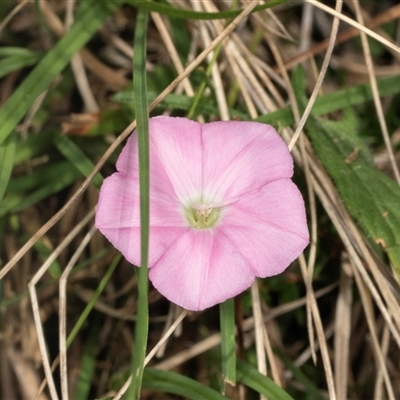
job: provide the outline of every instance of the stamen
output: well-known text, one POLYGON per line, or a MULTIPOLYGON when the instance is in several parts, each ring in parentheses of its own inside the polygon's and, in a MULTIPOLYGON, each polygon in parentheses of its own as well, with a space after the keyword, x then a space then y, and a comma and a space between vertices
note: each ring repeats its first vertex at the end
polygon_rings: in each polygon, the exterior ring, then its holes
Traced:
POLYGON ((199 229, 211 228, 218 222, 220 215, 220 209, 237 201, 238 201, 238 198, 234 198, 234 199, 206 204, 200 203, 193 204, 190 208, 186 210, 186 216, 188 221, 192 227, 199 229))

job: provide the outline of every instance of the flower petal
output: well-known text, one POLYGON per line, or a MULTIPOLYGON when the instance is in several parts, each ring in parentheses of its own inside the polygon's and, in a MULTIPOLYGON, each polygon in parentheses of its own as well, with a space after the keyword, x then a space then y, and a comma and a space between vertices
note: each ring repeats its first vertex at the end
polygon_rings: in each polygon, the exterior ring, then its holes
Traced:
MULTIPOLYGON (((107 238, 125 257, 129 262, 140 266, 140 213, 139 190, 139 171, 137 153, 137 139, 135 131, 128 140, 117 162, 117 169, 120 171, 105 179, 101 188, 96 213, 95 225, 107 238)), ((169 245, 187 229, 188 223, 185 217, 183 208, 179 201, 169 178, 155 153, 151 151, 150 160, 150 229, 149 252, 149 268, 154 264, 169 245)))
POLYGON ((198 201, 201 195, 202 169, 202 147, 201 124, 184 118, 170 117, 159 116, 149 119, 150 143, 150 147, 153 153, 152 157, 156 156, 169 179, 180 202, 185 205, 193 201, 198 201))
POLYGON ((250 269, 248 263, 239 252, 237 248, 233 247, 221 231, 208 229, 204 230, 197 230, 189 229, 168 249, 149 272, 150 280, 158 291, 171 301, 189 310, 198 311, 212 306, 236 295, 248 288, 254 280, 254 275, 250 269))
POLYGON ((203 186, 204 192, 212 196, 212 201, 217 201, 233 199, 263 186, 267 183, 277 179, 290 178, 293 173, 293 161, 286 145, 275 130, 269 125, 253 122, 224 121, 226 122, 215 122, 203 125, 203 145, 204 149, 203 162, 203 186))
POLYGON ((300 255, 309 242, 309 236, 305 212, 304 202, 300 193, 295 184, 289 179, 283 179, 268 184, 260 190, 244 196, 225 210, 221 220, 220 228, 249 262, 255 275, 259 277, 266 277, 281 273, 300 255))

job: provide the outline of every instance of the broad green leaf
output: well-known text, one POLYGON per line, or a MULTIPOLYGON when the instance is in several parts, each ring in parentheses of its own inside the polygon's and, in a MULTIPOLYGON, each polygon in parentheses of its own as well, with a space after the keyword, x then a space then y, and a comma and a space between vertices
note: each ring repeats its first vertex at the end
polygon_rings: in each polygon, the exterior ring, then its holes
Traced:
POLYGON ((86 42, 92 38, 94 34, 107 16, 117 9, 120 3, 119 1, 90 1, 86 0, 81 3, 79 11, 73 25, 66 35, 45 55, 35 68, 14 92, 4 105, 0 110, 0 145, 6 139, 23 117, 41 93, 43 93, 48 88, 55 78, 66 66, 71 58, 86 42))
POLYGON ((293 398, 285 391, 277 385, 269 378, 263 375, 255 368, 249 364, 237 359, 237 377, 238 381, 251 388, 261 394, 267 396, 269 400, 293 400, 293 398))
MULTIPOLYGON (((374 167, 367 149, 362 143, 359 136, 356 120, 350 109, 344 111, 344 118, 338 122, 310 116, 306 125, 307 133, 311 139, 315 151, 326 169, 333 179, 348 210, 363 229, 366 235, 373 243, 381 246, 388 254, 400 277, 400 206, 400 187, 385 174, 374 167)), ((305 97, 304 78, 300 69, 293 74, 293 85, 296 91, 299 103, 304 107, 306 101, 305 97)))
POLYGON ((143 387, 145 388, 178 395, 188 399, 199 400, 226 400, 227 398, 209 387, 194 380, 177 373, 169 371, 159 370, 151 368, 145 368, 143 376, 143 387))

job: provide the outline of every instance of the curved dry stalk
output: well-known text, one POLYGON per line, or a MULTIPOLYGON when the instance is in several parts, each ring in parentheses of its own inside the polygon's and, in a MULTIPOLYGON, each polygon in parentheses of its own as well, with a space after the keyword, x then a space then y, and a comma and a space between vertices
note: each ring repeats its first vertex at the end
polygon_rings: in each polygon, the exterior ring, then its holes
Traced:
POLYGON ((59 346, 60 368, 61 394, 62 400, 69 400, 68 391, 67 357, 67 337, 66 333, 67 327, 66 315, 67 301, 66 290, 67 280, 70 273, 84 250, 97 230, 94 225, 85 236, 72 256, 60 278, 59 285, 59 346))
POLYGON ((45 262, 39 269, 28 284, 29 293, 31 298, 32 307, 35 326, 37 332, 39 345, 43 366, 48 384, 50 393, 52 400, 59 400, 58 395, 56 390, 54 381, 47 352, 47 347, 45 342, 43 329, 40 316, 39 304, 35 286, 50 266, 57 258, 59 255, 79 233, 89 221, 93 218, 94 210, 92 210, 65 238, 60 244, 52 253, 45 262))
MULTIPOLYGON (((296 130, 291 141, 288 146, 290 151, 292 149, 301 133, 311 111, 316 99, 318 95, 327 71, 334 47, 339 26, 339 17, 335 15, 332 26, 328 47, 323 61, 319 75, 316 83, 305 110, 299 122, 298 122, 296 130)), ((336 5, 336 11, 339 16, 342 8, 343 0, 337 0, 336 5)))

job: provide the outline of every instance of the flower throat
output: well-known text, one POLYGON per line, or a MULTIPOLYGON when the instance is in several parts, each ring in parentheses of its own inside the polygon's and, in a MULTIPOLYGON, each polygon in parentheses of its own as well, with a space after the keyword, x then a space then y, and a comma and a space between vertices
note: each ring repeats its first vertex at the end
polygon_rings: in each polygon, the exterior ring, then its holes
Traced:
POLYGON ((186 209, 185 213, 187 220, 192 227, 196 229, 204 229, 211 228, 216 226, 220 219, 221 215, 221 209, 229 205, 238 201, 238 197, 224 201, 211 203, 210 204, 198 203, 193 204, 188 208, 186 209))

